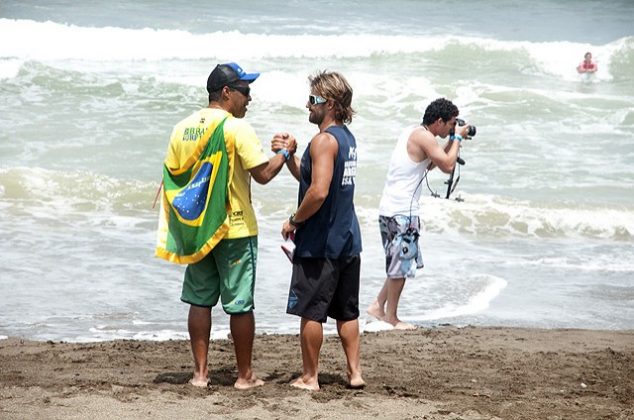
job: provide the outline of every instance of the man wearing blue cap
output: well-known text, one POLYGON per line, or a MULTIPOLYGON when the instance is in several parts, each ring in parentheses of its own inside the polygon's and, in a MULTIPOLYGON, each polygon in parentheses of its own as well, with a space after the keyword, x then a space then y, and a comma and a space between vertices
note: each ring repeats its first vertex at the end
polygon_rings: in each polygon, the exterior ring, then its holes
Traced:
POLYGON ((178 123, 173 129, 164 167, 164 193, 162 203, 164 222, 159 224, 158 256, 179 263, 187 263, 182 290, 181 301, 190 304, 188 327, 195 367, 191 385, 204 387, 208 385, 208 352, 211 327, 211 310, 220 298, 224 312, 230 315, 230 326, 239 374, 233 387, 239 389, 249 389, 263 384, 251 368, 255 323, 253 312, 257 254, 257 222, 250 198, 250 178, 261 184, 265 184, 275 177, 296 149, 296 139, 287 133, 276 133, 272 139, 283 142, 288 146, 269 159, 263 151, 261 143, 250 124, 243 119, 250 101, 250 84, 258 78, 259 73, 247 73, 235 63, 218 64, 208 77, 209 105, 178 123), (164 241, 160 239, 161 232, 165 233, 164 241))

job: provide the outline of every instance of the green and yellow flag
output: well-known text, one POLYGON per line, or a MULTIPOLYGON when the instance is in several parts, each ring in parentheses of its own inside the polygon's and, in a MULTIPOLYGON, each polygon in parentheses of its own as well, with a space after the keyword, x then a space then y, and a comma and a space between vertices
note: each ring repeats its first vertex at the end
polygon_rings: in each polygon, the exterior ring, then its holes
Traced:
POLYGON ((225 119, 214 129, 208 128, 206 133, 200 138, 196 153, 184 167, 174 170, 164 165, 163 174, 163 186, 157 240, 156 255, 171 262, 182 264, 195 263, 204 258, 228 232, 230 207, 229 186, 233 172, 233 159, 234 149, 232 141, 226 142, 224 132, 225 119))

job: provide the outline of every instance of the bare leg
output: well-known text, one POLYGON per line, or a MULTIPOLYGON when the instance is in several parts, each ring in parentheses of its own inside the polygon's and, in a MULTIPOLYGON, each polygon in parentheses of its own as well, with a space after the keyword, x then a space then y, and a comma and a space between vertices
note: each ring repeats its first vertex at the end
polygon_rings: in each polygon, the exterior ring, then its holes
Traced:
POLYGON ((238 370, 238 377, 234 385, 236 389, 244 390, 263 385, 265 383, 260 379, 258 379, 253 371, 251 366, 253 345, 255 329, 255 321, 253 312, 234 315, 230 315, 230 327, 233 340, 238 370))
POLYGON ((389 279, 386 279, 380 291, 375 300, 368 308, 366 312, 370 315, 379 320, 384 320, 385 315, 385 306, 387 299, 387 290, 389 279))
POLYGON ((318 381, 318 371, 319 355, 323 339, 323 328, 322 323, 304 318, 301 319, 300 338, 303 366, 303 374, 290 384, 291 386, 312 391, 316 391, 320 389, 318 381))
POLYGON ((337 321, 337 328, 346 355, 347 365, 348 384, 350 388, 358 389, 363 388, 366 384, 362 377, 360 363, 360 339, 358 319, 348 321, 337 321))
POLYGON ((387 296, 386 309, 384 321, 391 324, 397 329, 403 329, 407 330, 417 328, 413 325, 399 320, 397 314, 400 297, 405 284, 405 278, 396 278, 394 279, 387 279, 387 296))
POLYGON ((195 386, 202 387, 206 387, 208 383, 208 353, 211 324, 211 308, 207 308, 190 305, 188 320, 188 329, 190 337, 190 342, 194 360, 194 370, 193 377, 190 383, 195 386))

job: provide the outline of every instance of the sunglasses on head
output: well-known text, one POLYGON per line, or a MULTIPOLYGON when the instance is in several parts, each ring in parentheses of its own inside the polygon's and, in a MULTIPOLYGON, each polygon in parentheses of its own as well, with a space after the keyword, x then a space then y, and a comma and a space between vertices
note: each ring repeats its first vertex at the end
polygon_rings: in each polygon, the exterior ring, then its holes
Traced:
POLYGON ((229 87, 231 89, 239 92, 246 97, 248 97, 250 94, 250 87, 248 86, 243 86, 231 85, 226 86, 229 87))
POLYGON ((317 95, 309 95, 309 103, 312 105, 316 105, 320 104, 328 102, 327 101, 327 99, 317 95))

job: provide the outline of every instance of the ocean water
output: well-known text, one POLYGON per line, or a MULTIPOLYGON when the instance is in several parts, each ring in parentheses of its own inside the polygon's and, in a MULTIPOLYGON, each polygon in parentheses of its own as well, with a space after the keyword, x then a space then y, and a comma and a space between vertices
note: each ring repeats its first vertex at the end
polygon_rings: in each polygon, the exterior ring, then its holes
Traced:
MULTIPOLYGON (((422 197, 424 231, 421 240, 426 267, 405 285, 399 313, 404 320, 425 326, 447 323, 562 328, 634 329, 634 91, 634 3, 626 1, 603 3, 587 0, 572 2, 538 1, 523 5, 510 1, 452 2, 440 8, 433 2, 412 0, 347 2, 321 1, 200 2, 148 1, 71 2, 63 1, 0 2, 0 207, 0 335, 42 340, 93 341, 119 338, 157 339, 187 338, 187 306, 179 301, 183 268, 153 257, 158 210, 152 206, 172 125, 206 103, 205 81, 217 62, 237 61, 247 70, 263 73, 252 86, 252 98, 247 117, 266 146, 275 131, 292 131, 303 150, 316 129, 306 118, 307 76, 321 69, 340 70, 353 86, 356 115, 350 127, 360 145, 356 205, 363 232, 361 303, 363 327, 372 328, 364 313, 384 281, 377 208, 393 145, 402 127, 419 122, 427 104, 440 95, 459 105, 461 116, 477 126, 477 136, 463 146, 460 184, 451 199, 435 198, 427 190, 422 197), (600 69, 592 79, 580 79, 574 69, 586 51, 592 51, 600 69)), ((267 186, 253 185, 253 199, 261 225, 256 302, 257 333, 297 333, 299 319, 284 313, 291 268, 280 248, 281 223, 296 207, 297 185, 286 170, 267 186)), ((213 337, 226 337, 228 319, 219 308, 214 311, 213 337)), ((429 189, 444 195, 446 176, 434 170, 429 177, 429 189)))

